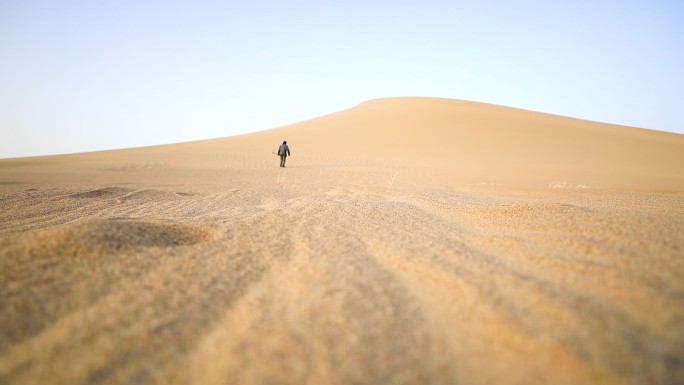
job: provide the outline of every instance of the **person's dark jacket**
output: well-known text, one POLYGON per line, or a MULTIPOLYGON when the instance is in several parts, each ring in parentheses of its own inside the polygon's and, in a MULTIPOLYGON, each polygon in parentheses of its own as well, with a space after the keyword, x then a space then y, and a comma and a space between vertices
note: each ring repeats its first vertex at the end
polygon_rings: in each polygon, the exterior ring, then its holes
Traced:
POLYGON ((286 144, 281 144, 278 150, 278 155, 283 156, 288 156, 290 155, 290 151, 288 145, 286 144))

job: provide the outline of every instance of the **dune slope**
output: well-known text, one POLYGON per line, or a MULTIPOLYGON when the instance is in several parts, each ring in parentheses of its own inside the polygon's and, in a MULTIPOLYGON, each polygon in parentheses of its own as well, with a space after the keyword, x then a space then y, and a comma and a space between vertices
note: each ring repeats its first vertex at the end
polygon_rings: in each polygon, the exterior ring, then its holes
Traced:
POLYGON ((217 182, 212 171, 230 169, 234 178, 254 182, 253 170, 270 169, 275 161, 273 153, 282 140, 289 140, 293 154, 289 167, 299 167, 303 183, 319 184, 333 178, 339 183, 341 176, 334 174, 349 168, 367 171, 367 182, 382 176, 382 182, 397 171, 403 175, 403 183, 419 187, 459 187, 487 184, 515 187, 546 188, 553 182, 564 182, 568 185, 612 189, 680 191, 684 189, 684 135, 606 124, 480 103, 455 100, 424 98, 389 98, 369 101, 347 110, 293 125, 247 135, 171 145, 63 156, 0 161, 4 175, 13 182, 22 180, 24 172, 45 172, 41 176, 51 181, 53 172, 72 167, 79 171, 76 183, 86 174, 95 178, 103 171, 125 173, 129 180, 138 176, 145 180, 156 178, 165 167, 181 167, 198 181, 217 182), (22 166, 44 166, 27 168, 22 166))
POLYGON ((645 187, 682 188, 682 173, 684 136, 642 129, 598 123, 479 103, 439 99, 397 98, 370 101, 346 111, 283 129, 281 135, 294 138, 299 142, 325 145, 326 151, 336 154, 349 154, 371 163, 426 167, 452 171, 452 178, 466 177, 466 180, 486 179, 523 183, 542 183, 554 177, 580 179, 608 187, 645 187))

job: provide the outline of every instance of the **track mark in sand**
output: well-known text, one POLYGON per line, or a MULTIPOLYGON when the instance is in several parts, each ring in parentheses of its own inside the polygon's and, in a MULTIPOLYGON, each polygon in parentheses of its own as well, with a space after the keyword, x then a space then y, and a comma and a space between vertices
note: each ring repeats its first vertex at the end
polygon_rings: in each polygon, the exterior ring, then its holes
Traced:
POLYGON ((114 266, 127 270, 118 264, 137 259, 139 266, 143 267, 157 262, 141 261, 135 257, 146 250, 158 249, 160 255, 170 248, 217 240, 222 236, 222 232, 213 228, 175 223, 150 222, 135 220, 97 220, 30 232, 11 237, 0 238, 0 276, 5 284, 0 289, 0 305, 7 306, 0 319, 5 326, 0 332, 0 352, 6 344, 20 341, 37 332, 64 308, 70 308, 64 304, 41 305, 39 298, 48 298, 58 294, 67 298, 76 293, 82 296, 81 301, 98 296, 96 289, 82 286, 83 281, 93 284, 91 274, 98 274, 114 266))
POLYGON ((173 201, 180 200, 186 197, 191 196, 184 193, 176 193, 168 191, 153 189, 146 189, 132 192, 124 196, 120 199, 120 203, 133 202, 133 201, 142 203, 155 202, 173 201))
MULTIPOLYGON (((376 247, 375 252, 384 266, 397 274, 420 304, 435 345, 436 356, 445 365, 450 376, 464 383, 529 383, 532 377, 539 383, 569 384, 584 383, 617 383, 618 377, 587 364, 570 352, 552 338, 540 338, 530 335, 516 323, 512 322, 507 312, 501 310, 501 305, 510 299, 486 292, 458 267, 447 269, 428 258, 410 258, 400 250, 384 247, 376 247), (487 362, 487 370, 482 370, 483 362, 487 362), (553 372, 546 370, 551 366, 555 368, 553 372)), ((576 316, 568 311, 555 315, 558 327, 576 322, 576 316)))
MULTIPOLYGON (((652 322, 646 317, 624 311, 635 306, 631 298, 620 299, 620 291, 607 290, 612 285, 630 288, 634 279, 616 276, 617 280, 594 289, 572 281, 567 271, 554 271, 545 266, 539 268, 518 253, 502 249, 494 253, 479 250, 479 243, 469 244, 464 242, 470 238, 451 233, 455 226, 433 218, 431 226, 418 226, 429 216, 425 212, 405 210, 404 221, 394 223, 389 213, 369 207, 365 214, 393 227, 394 244, 374 242, 381 245, 376 254, 399 274, 416 296, 423 299, 426 314, 439 314, 428 318, 443 322, 451 318, 451 325, 461 325, 445 336, 445 341, 456 336, 449 345, 453 347, 465 346, 468 354, 454 360, 463 365, 462 375, 483 376, 471 382, 527 382, 531 378, 546 378, 543 382, 558 382, 547 368, 557 366, 557 373, 566 372, 567 383, 619 382, 623 375, 642 383, 655 383, 664 378, 682 376, 681 337, 671 325, 682 319, 676 304, 654 295, 651 307, 670 310, 652 322), (461 282, 477 299, 477 306, 467 311, 473 318, 463 317, 458 310, 462 306, 450 290, 437 290, 432 279, 418 279, 421 274, 443 275, 446 282, 461 282), (477 363, 489 358, 471 353, 494 350, 498 357, 484 373, 477 363), (434 301, 433 297, 445 299, 453 297, 451 306, 434 301), (527 356, 542 356, 532 364, 525 361, 527 356), (515 371, 516 362, 527 370, 515 371), (510 379, 511 374, 520 375, 518 380, 510 379), (474 319, 478 319, 476 329, 472 329, 474 319), (410 243, 401 242, 402 239, 412 239, 410 243), (422 228, 432 228, 426 233, 422 228)), ((545 205, 533 208, 547 215, 543 218, 515 222, 525 229, 543 229, 544 220, 554 223, 551 209, 558 209, 557 217, 577 208, 567 205, 545 205)), ((536 260, 551 260, 569 254, 541 249, 531 254, 536 260)), ((534 237, 538 232, 530 231, 522 233, 516 244, 534 241, 534 245, 545 245, 534 237)), ((383 232, 378 228, 365 232, 365 237, 372 239, 383 232)), ((574 218, 587 223, 586 214, 582 209, 582 215, 574 218)), ((476 231, 487 230, 485 225, 476 231)))
POLYGON ((213 253, 163 259, 159 264, 142 276, 125 278, 115 283, 109 293, 87 307, 79 308, 61 317, 34 337, 14 346, 8 355, 0 355, 0 376, 10 376, 16 384, 37 383, 170 383, 155 377, 161 374, 174 373, 179 361, 211 324, 263 274, 265 267, 255 256, 244 253, 221 255, 215 249, 213 253))
MULTIPOLYGON (((0 286, 0 300, 11 300, 14 311, 0 313, 0 325, 18 325, 18 330, 1 330, 5 333, 17 332, 16 336, 0 335, 0 379, 11 378, 11 383, 170 383, 185 355, 216 320, 256 283, 270 267, 271 245, 263 246, 262 242, 242 242, 246 234, 260 234, 261 224, 231 221, 229 226, 222 226, 226 235, 197 247, 190 252, 174 247, 140 247, 138 243, 115 252, 110 250, 99 257, 32 257, 34 274, 18 274, 18 279, 6 286, 0 286), (40 302, 51 297, 47 307, 40 302), (28 326, 23 320, 35 323, 28 326)), ((174 234, 174 226, 167 224, 160 233, 153 231, 152 238, 174 234)), ((129 230, 134 227, 129 220, 102 221, 121 225, 129 230)), ((206 241, 202 236, 195 238, 191 230, 189 242, 206 241)), ((173 224, 185 231, 199 226, 173 224)), ((73 226, 78 234, 81 226, 73 226)), ((156 244, 167 245, 166 240, 156 244)), ((287 251, 286 246, 276 248, 287 251)), ((3 280, 7 270, 2 270, 3 280)), ((216 234, 209 232, 210 239, 216 234)))
POLYGON ((108 197, 119 196, 127 193, 133 190, 127 188, 113 187, 106 187, 108 188, 103 188, 75 194, 70 195, 71 198, 83 199, 87 199, 108 197))
POLYGON ((21 192, 0 196, 0 233, 21 233, 26 231, 40 229, 82 220, 91 216, 103 208, 110 207, 116 196, 124 194, 123 189, 119 194, 117 188, 104 191, 97 190, 92 194, 53 189, 36 191, 21 192), (88 196, 101 196, 101 198, 85 198, 88 196), (80 194, 86 194, 79 198, 74 198, 74 195, 80 196, 80 194))
POLYGON ((107 253, 114 253, 144 247, 168 247, 188 245, 218 239, 221 235, 220 231, 209 228, 176 223, 156 222, 132 220, 107 219, 109 220, 97 220, 32 232, 9 238, 0 241, 5 255, 17 258, 15 261, 27 256, 32 258, 39 257, 67 257, 91 255, 95 256, 107 253))
POLYGON ((225 317, 197 348, 191 356, 186 375, 188 381, 207 384, 234 383, 380 383, 384 384, 427 383, 438 374, 430 350, 431 345, 423 318, 410 294, 397 278, 378 264, 359 239, 344 230, 338 205, 308 203, 306 207, 292 206, 288 210, 301 210, 303 219, 288 235, 295 245, 289 260, 272 269, 225 317), (328 242, 320 243, 321 236, 327 236, 328 242), (334 239, 328 236, 332 231, 338 235, 334 239))
POLYGON ((73 190, 14 194, 0 198, 0 222, 7 217, 9 226, 54 216, 54 220, 0 235, 0 310, 0 325, 11 327, 0 329, 0 383, 218 383, 516 383, 680 383, 683 377, 680 290, 677 252, 659 240, 681 245, 681 215, 674 204, 633 214, 623 222, 616 222, 612 201, 574 205, 547 200, 536 206, 520 200, 453 194, 371 193, 351 188, 310 190, 274 189, 233 191, 186 198, 173 191, 160 201, 147 192, 126 204, 112 205, 119 196, 87 200, 72 199, 73 190), (51 254, 35 247, 6 259, 27 239, 53 248, 78 251, 51 254), (126 237, 113 240, 117 248, 90 233, 109 233, 115 224, 126 237), (586 252, 591 240, 578 235, 605 235, 600 252, 586 252), (670 276, 650 266, 661 255, 666 255, 670 276), (60 237, 46 224, 69 219, 60 237), (661 227, 647 226, 654 215, 669 215, 661 227), (213 228, 221 230, 205 239, 193 232, 213 228), (185 230, 186 242, 164 238, 185 230), (79 249, 83 236, 94 245, 79 249), (151 218, 172 217, 175 221, 155 221, 151 218), (614 222, 593 221, 604 215, 614 222))

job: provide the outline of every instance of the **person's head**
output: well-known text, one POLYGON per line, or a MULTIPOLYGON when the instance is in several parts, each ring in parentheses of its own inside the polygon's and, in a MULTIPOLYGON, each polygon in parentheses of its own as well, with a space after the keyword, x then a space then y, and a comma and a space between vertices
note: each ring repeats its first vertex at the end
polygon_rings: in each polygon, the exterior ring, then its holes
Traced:
POLYGON ((283 144, 287 144, 287 141, 283 141, 283 144))

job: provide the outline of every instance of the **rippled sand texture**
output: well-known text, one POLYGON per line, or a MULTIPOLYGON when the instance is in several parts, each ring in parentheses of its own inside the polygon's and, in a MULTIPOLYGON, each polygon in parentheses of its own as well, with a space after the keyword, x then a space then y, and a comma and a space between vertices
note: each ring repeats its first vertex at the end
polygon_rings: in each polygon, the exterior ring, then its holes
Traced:
MULTIPOLYGON (((519 170, 497 185, 495 178, 477 182, 475 171, 421 163, 422 155, 394 160, 378 154, 367 155, 356 147, 350 155, 292 140, 302 125, 243 137, 162 147, 0 162, 0 384, 413 384, 684 384, 684 188, 676 165, 648 166, 592 188, 578 188, 574 180, 555 185, 543 174, 519 170), (270 152, 284 135, 292 142, 293 155, 284 171, 270 152), (632 182, 642 189, 623 187, 632 182)), ((557 167, 560 180, 572 170, 577 180, 602 173, 598 166, 585 170, 572 160, 557 167)), ((673 158, 682 138, 664 145, 663 156, 673 158)), ((479 164, 487 178, 494 178, 502 171, 479 164)), ((641 153, 657 150, 657 144, 648 144, 641 153)))

